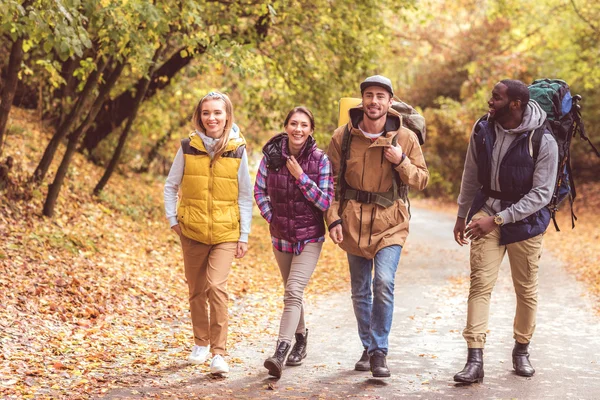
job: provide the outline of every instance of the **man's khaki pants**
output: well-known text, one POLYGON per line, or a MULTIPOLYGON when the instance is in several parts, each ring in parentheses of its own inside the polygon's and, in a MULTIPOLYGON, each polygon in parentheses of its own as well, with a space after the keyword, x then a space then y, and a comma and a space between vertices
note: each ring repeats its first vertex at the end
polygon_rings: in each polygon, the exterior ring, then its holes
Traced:
POLYGON ((207 245, 185 237, 181 235, 181 240, 184 259, 185 274, 189 289, 189 298, 195 345, 201 346, 211 346, 212 355, 226 354, 226 348, 228 324, 228 304, 227 279, 237 246, 236 242, 230 242, 213 245, 207 245), (209 303, 210 305, 210 319, 209 316, 209 303))
MULTIPOLYGON (((467 324, 462 336, 466 339, 469 348, 484 348, 488 326, 490 297, 495 284, 503 257, 508 252, 513 282, 515 289, 517 301, 516 313, 514 321, 514 339, 523 344, 529 343, 534 332, 536 324, 537 298, 538 288, 538 265, 541 254, 543 233, 527 240, 500 246, 500 227, 496 229, 484 237, 471 243, 470 256, 471 273, 468 306, 467 324)), ((473 221, 489 215, 481 210, 474 216, 473 221)))

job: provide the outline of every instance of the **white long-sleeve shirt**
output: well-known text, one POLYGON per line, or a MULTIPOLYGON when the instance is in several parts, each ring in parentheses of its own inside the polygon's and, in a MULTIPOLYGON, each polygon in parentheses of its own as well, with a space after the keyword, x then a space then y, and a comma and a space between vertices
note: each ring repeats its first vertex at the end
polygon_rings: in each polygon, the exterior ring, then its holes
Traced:
MULTIPOLYGON (((240 242, 247 242, 251 227, 253 200, 253 187, 250 179, 247 154, 244 148, 238 173, 238 205, 240 213, 240 242)), ((177 215, 177 204, 179 187, 183 177, 185 165, 185 160, 183 152, 181 148, 179 148, 167 177, 164 189, 164 199, 166 216, 171 227, 178 224, 177 215)), ((201 133, 200 136, 204 141, 206 137, 201 133)), ((212 148, 211 144, 205 145, 206 148, 212 148)))

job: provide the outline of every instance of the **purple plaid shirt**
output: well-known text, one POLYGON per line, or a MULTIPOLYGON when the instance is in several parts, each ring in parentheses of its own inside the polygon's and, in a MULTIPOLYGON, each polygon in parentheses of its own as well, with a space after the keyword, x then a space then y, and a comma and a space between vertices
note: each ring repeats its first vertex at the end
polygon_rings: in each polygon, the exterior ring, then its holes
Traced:
MULTIPOLYGON (((326 154, 324 154, 319 163, 319 175, 318 184, 313 181, 304 173, 296 180, 296 183, 306 199, 319 209, 325 211, 329 208, 334 195, 333 177, 331 173, 331 164, 326 154)), ((267 192, 266 181, 267 174, 266 159, 263 157, 259 166, 254 188, 254 196, 262 217, 270 224, 272 215, 272 206, 267 192)), ((322 242, 326 239, 324 236, 294 243, 271 236, 273 246, 280 252, 300 254, 307 243, 322 242)))

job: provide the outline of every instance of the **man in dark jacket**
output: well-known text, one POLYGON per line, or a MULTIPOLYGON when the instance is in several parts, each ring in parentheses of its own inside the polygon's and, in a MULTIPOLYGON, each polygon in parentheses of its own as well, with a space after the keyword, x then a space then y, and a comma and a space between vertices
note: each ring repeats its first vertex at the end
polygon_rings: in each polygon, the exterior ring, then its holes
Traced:
POLYGON ((461 246, 470 242, 471 281, 468 302, 467 324, 462 334, 468 345, 468 358, 464 369, 453 377, 455 381, 466 383, 483 381, 483 351, 488 327, 490 298, 503 256, 508 252, 517 301, 514 329, 513 367, 519 376, 532 376, 535 372, 529 360, 528 346, 534 332, 536 323, 538 280, 538 263, 541 253, 543 235, 550 221, 550 212, 545 206, 550 202, 557 175, 558 149, 556 142, 545 124, 546 114, 535 101, 530 100, 527 85, 515 80, 503 80, 494 87, 490 100, 488 118, 478 121, 473 130, 467 152, 458 202, 459 207, 454 232, 455 241, 461 246), (533 134, 542 136, 536 156, 532 143, 533 134))

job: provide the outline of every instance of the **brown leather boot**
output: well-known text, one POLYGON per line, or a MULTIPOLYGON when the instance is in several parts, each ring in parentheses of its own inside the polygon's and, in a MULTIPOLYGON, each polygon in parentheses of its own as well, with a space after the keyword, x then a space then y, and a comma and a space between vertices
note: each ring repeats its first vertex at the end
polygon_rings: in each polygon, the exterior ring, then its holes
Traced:
POLYGON ((358 371, 370 371, 370 358, 366 349, 365 349, 362 354, 360 360, 356 362, 355 366, 355 370, 358 371))
POLYGON ((307 357, 307 343, 308 329, 306 329, 305 334, 300 333, 296 333, 295 336, 296 341, 287 359, 286 365, 291 366, 297 366, 302 364, 302 360, 307 357))
POLYGON ((476 383, 483 382, 484 375, 483 362, 483 349, 479 348, 468 348, 468 357, 467 362, 463 370, 458 373, 454 376, 454 381, 462 383, 476 383))
POLYGON ((530 377, 534 375, 535 371, 531 364, 529 360, 529 354, 528 349, 529 343, 525 344, 520 343, 515 341, 515 345, 512 353, 513 367, 517 375, 526 377, 530 377))
POLYGON ((390 377, 391 375, 390 371, 387 365, 386 359, 386 355, 380 350, 376 350, 370 357, 370 368, 373 377, 390 377))
POLYGON ((281 376, 285 358, 290 348, 290 344, 286 342, 278 342, 277 345, 276 350, 272 357, 268 358, 264 363, 264 367, 268 369, 270 375, 280 378, 281 376))

